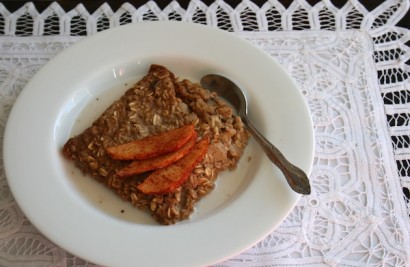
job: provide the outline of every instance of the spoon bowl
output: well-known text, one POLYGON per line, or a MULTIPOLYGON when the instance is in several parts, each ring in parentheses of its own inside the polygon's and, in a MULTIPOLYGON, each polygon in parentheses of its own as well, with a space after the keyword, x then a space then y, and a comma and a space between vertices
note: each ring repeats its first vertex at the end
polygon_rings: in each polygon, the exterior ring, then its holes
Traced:
POLYGON ((301 194, 308 195, 311 193, 311 189, 308 177, 303 170, 289 162, 281 152, 263 136, 251 122, 247 114, 248 106, 246 97, 241 89, 233 82, 224 76, 213 74, 203 76, 200 82, 204 88, 217 93, 221 97, 231 104, 246 126, 249 131, 256 140, 268 157, 283 173, 290 187, 296 192, 301 194))

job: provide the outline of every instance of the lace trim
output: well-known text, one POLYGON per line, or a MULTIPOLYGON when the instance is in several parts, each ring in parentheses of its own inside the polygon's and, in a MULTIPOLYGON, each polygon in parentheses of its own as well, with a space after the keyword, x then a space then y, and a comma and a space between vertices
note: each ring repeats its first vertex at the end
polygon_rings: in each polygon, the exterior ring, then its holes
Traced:
POLYGON ((138 8, 128 3, 124 3, 115 13, 107 3, 102 5, 91 15, 82 4, 66 13, 58 3, 53 3, 41 13, 37 11, 33 3, 28 3, 11 14, 0 2, 0 35, 13 36, 52 35, 69 36, 77 36, 90 35, 103 30, 125 24, 146 21, 168 20, 194 22, 220 28, 229 31, 239 32, 244 31, 314 30, 330 30, 335 31, 339 30, 360 29, 368 31, 372 34, 383 28, 392 28, 405 15, 409 7, 409 2, 405 0, 395 0, 386 1, 370 13, 358 0, 349 0, 343 8, 338 9, 328 0, 323 1, 312 6, 304 0, 294 1, 287 9, 280 3, 276 1, 268 1, 261 7, 248 0, 244 0, 234 9, 223 1, 219 0, 208 6, 199 0, 192 0, 186 9, 182 8, 177 1, 173 1, 162 10, 158 6, 153 0, 138 8))

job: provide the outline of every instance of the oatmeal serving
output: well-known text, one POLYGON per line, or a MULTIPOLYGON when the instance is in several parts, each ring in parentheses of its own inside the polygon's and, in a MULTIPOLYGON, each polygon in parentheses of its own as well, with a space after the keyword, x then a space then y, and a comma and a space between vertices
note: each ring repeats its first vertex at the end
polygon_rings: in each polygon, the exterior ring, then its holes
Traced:
POLYGON ((249 136, 240 118, 234 115, 232 109, 219 99, 216 94, 203 89, 200 85, 185 79, 179 79, 165 67, 158 65, 151 65, 148 73, 121 97, 113 103, 82 133, 69 139, 63 147, 63 155, 74 163, 83 172, 111 189, 123 199, 131 202, 134 206, 147 211, 161 224, 172 224, 188 218, 193 211, 197 202, 214 188, 217 175, 221 171, 235 168, 247 144, 249 136), (131 150, 140 151, 145 157, 140 159, 135 156, 121 157, 125 152, 131 150), (178 138, 168 138, 176 144, 166 143, 166 137, 172 135, 176 130, 178 138), (126 144, 141 145, 130 149, 126 144), (149 155, 144 150, 149 149, 149 155), (119 152, 120 156, 114 154, 119 152))

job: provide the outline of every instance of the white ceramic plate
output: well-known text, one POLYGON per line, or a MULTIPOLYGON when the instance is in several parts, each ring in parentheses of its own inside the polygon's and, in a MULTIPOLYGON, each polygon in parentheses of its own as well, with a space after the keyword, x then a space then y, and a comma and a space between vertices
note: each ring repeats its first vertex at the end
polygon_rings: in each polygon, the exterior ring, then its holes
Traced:
POLYGON ((124 26, 102 32, 81 41, 55 57, 34 76, 18 98, 9 117, 4 140, 4 162, 9 183, 16 200, 28 218, 44 235, 71 253, 95 263, 112 266, 197 266, 213 264, 235 255, 255 244, 262 239, 281 223, 298 201, 299 195, 291 191, 280 171, 270 163, 253 141, 249 145, 237 171, 223 173, 219 178, 217 188, 200 202, 195 212, 190 220, 171 226, 159 226, 145 213, 120 200, 117 196, 90 178, 85 177, 61 157, 60 150, 69 137, 82 131, 114 100, 118 97, 135 81, 145 74, 152 63, 162 64, 172 70, 177 76, 198 81, 206 73, 217 73, 225 75, 238 82, 245 90, 250 102, 250 117, 265 135, 293 162, 310 174, 313 156, 313 130, 308 108, 294 82, 271 57, 249 43, 229 33, 216 29, 189 23, 169 22, 148 22, 124 26))

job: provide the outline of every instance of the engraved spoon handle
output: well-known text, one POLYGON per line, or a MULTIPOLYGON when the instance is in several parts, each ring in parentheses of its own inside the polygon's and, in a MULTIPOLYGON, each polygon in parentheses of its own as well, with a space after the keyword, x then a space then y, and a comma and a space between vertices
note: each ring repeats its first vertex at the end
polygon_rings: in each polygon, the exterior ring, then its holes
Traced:
POLYGON ((310 195, 311 191, 309 180, 306 174, 299 168, 288 161, 279 150, 264 137, 256 128, 249 119, 245 113, 241 117, 244 123, 268 157, 282 172, 291 188, 296 192, 301 194, 310 195))

